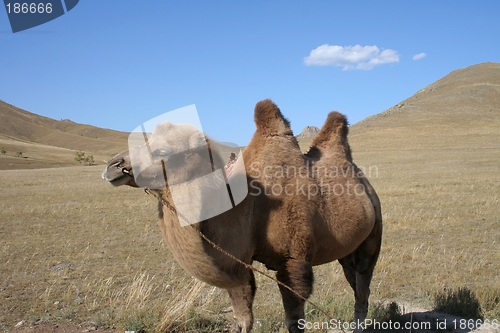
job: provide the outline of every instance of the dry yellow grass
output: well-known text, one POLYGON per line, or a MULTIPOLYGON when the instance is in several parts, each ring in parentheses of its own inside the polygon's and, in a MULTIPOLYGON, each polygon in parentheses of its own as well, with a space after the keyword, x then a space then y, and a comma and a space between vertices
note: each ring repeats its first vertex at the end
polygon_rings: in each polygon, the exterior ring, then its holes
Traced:
POLYGON ((101 326, 132 330, 141 328, 181 327, 205 325, 213 320, 215 327, 227 325, 226 316, 220 311, 230 305, 229 299, 223 291, 198 282, 186 274, 174 261, 163 243, 157 223, 157 202, 141 190, 126 188, 114 188, 101 178, 102 166, 26 170, 10 170, 1 172, 0 207, 0 299, 0 328, 8 329, 23 319, 30 323, 38 321, 55 321, 94 322, 101 326))
MULTIPOLYGON (((76 166, 80 164, 75 160, 77 150, 50 146, 37 143, 15 140, 0 136, 0 150, 5 150, 5 154, 0 154, 0 170, 31 169, 48 168, 72 166, 76 166), (22 157, 16 157, 17 152, 22 152, 22 157)), ((107 160, 112 156, 120 151, 118 146, 115 153, 103 152, 94 152, 86 150, 86 156, 93 155, 95 164, 105 165, 103 160, 107 160)), ((122 150, 126 149, 126 144, 121 147, 122 150)))

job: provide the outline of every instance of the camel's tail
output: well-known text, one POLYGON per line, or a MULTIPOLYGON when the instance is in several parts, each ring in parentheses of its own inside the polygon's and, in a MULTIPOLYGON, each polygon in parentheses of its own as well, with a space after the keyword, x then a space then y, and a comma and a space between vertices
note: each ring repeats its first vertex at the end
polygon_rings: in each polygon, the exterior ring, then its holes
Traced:
POLYGON ((347 118, 339 112, 334 111, 330 112, 325 122, 320 131, 314 139, 311 145, 308 155, 315 155, 323 150, 335 150, 345 152, 347 160, 352 160, 350 147, 347 138, 349 130, 347 118))
POLYGON ((258 131, 262 132, 263 134, 272 136, 277 135, 281 136, 284 135, 293 135, 290 125, 289 121, 283 116, 280 110, 276 104, 269 99, 264 100, 260 101, 256 104, 254 114, 254 120, 258 131))

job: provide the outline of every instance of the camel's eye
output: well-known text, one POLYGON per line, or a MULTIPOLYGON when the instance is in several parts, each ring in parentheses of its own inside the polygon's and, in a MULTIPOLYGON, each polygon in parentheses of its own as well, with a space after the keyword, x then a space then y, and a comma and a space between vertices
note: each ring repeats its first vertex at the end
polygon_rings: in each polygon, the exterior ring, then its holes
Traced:
POLYGON ((158 148, 153 151, 152 155, 154 159, 159 159, 164 158, 168 156, 168 150, 163 148, 158 148))

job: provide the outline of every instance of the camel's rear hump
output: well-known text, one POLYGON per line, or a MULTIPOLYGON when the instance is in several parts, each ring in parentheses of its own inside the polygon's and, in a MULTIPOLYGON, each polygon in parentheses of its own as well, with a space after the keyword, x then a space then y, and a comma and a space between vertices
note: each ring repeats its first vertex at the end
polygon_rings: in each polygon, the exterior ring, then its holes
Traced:
POLYGON ((311 145, 311 147, 307 155, 310 157, 320 158, 322 154, 321 152, 330 151, 342 152, 349 161, 352 161, 351 152, 347 137, 349 131, 347 118, 339 112, 334 111, 330 112, 325 122, 320 131, 314 139, 311 145))

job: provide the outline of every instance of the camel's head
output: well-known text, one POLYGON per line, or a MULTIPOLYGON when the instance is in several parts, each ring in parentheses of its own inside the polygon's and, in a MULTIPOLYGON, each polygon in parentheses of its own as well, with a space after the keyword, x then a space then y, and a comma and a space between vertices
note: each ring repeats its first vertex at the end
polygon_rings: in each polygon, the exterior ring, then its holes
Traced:
POLYGON ((168 185, 173 185, 190 180, 202 175, 212 172, 212 164, 205 135, 190 124, 173 124, 167 121, 156 126, 152 134, 139 132, 131 134, 129 138, 129 149, 113 157, 108 163, 102 177, 115 186, 128 185, 134 187, 143 187, 153 189, 161 189, 166 187, 168 180, 168 185))
POLYGON ((108 163, 102 177, 115 186, 126 185, 145 188, 158 191, 164 200, 168 201, 175 206, 181 225, 186 225, 199 222, 220 214, 230 209, 241 202, 246 196, 248 192, 244 162, 242 157, 233 165, 231 178, 227 178, 225 166, 218 150, 217 143, 207 140, 204 134, 193 126, 185 124, 177 125, 167 122, 156 126, 152 134, 133 132, 129 138, 129 150, 114 156, 108 163), (168 191, 161 191, 168 188, 168 191))

